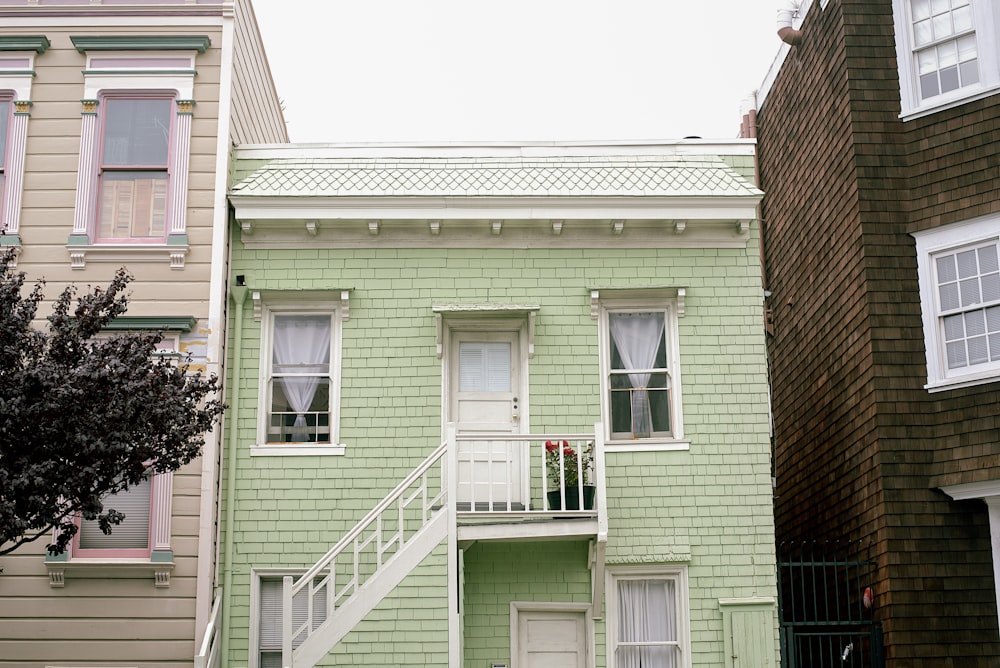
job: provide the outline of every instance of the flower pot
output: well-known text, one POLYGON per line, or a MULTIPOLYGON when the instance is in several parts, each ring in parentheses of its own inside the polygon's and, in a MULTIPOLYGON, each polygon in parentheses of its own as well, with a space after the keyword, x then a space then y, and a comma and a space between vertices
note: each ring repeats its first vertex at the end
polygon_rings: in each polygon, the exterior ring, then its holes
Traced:
MULTIPOLYGON (((580 510, 579 503, 579 486, 569 486, 565 488, 566 510, 580 510)), ((594 507, 594 501, 596 488, 592 485, 583 485, 582 491, 583 495, 584 510, 592 510, 594 507)), ((548 510, 563 510, 559 490, 547 491, 548 510)))

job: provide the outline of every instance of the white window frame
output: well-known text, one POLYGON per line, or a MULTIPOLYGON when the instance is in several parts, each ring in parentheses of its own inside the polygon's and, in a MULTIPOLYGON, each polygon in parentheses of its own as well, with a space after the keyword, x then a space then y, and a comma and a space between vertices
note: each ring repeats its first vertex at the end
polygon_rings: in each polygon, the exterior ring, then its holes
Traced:
MULTIPOLYGON (((261 607, 261 585, 263 580, 282 581, 285 576, 291 576, 296 579, 304 574, 305 570, 293 570, 274 568, 252 568, 251 575, 249 637, 248 668, 259 668, 261 607)), ((331 593, 328 586, 327 595, 331 593)))
POLYGON ((970 0, 972 8, 980 79, 978 83, 962 87, 924 100, 920 95, 919 79, 910 0, 893 0, 894 28, 900 86, 901 112, 900 117, 905 121, 917 118, 1000 92, 1000 45, 997 41, 997 36, 1000 32, 1000 9, 994 9, 994 0, 970 0))
POLYGON ((948 370, 944 340, 943 325, 940 313, 934 258, 940 254, 953 252, 967 246, 993 242, 1000 244, 1000 215, 993 215, 942 227, 913 233, 916 242, 917 264, 927 369, 927 382, 924 388, 931 392, 935 392, 983 384, 1000 380, 1000 362, 991 362, 961 369, 948 370))
POLYGON ((601 393, 601 408, 606 440, 606 451, 689 450, 689 442, 684 439, 682 408, 682 389, 678 318, 683 312, 682 301, 683 289, 618 291, 602 290, 602 295, 592 297, 598 302, 598 336, 600 357, 601 393), (610 374, 611 356, 611 341, 609 313, 634 311, 664 312, 664 332, 671 392, 670 409, 671 434, 667 436, 653 436, 646 438, 624 440, 611 438, 610 374))
POLYGON ((259 372, 259 384, 257 438, 251 454, 255 456, 287 456, 344 455, 347 447, 340 443, 340 418, 342 363, 342 323, 344 319, 341 305, 333 301, 304 301, 290 300, 285 302, 263 304, 261 308, 261 354, 259 372), (268 436, 271 408, 271 375, 274 315, 329 315, 331 319, 330 384, 330 443, 285 445, 268 442, 268 436))
POLYGON ((619 613, 618 602, 618 583, 622 580, 638 579, 649 580, 671 580, 675 582, 675 601, 677 608, 676 613, 678 626, 677 631, 678 645, 681 653, 679 668, 692 668, 692 659, 690 629, 690 608, 688 578, 688 567, 684 565, 642 565, 644 566, 609 567, 607 571, 606 596, 607 619, 605 624, 607 638, 606 647, 606 665, 610 668, 616 668, 615 653, 618 643, 619 613))
POLYGON ((147 37, 160 47, 125 49, 141 38, 118 36, 101 38, 71 37, 77 49, 87 55, 84 83, 80 152, 73 229, 67 243, 71 269, 83 269, 88 261, 107 262, 169 262, 171 269, 184 269, 189 248, 186 220, 196 57, 209 46, 205 37, 147 37), (100 107, 108 97, 126 98, 147 96, 168 97, 173 100, 173 114, 168 149, 165 231, 163 237, 139 242, 134 239, 99 240, 100 196, 99 191, 104 115, 100 107))
POLYGON ((0 98, 10 102, 11 107, 6 139, 6 154, 3 167, 4 178, 0 185, 0 229, 5 230, 0 240, 0 246, 20 246, 20 230, 21 206, 28 120, 30 116, 32 83, 35 76, 34 65, 36 56, 45 52, 50 45, 47 38, 40 36, 0 36, 0 98))

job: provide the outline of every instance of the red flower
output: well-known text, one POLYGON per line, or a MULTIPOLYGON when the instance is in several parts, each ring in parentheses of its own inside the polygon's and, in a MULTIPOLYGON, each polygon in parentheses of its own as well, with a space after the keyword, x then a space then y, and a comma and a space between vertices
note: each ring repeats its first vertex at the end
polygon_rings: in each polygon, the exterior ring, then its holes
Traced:
POLYGON ((563 455, 566 457, 571 457, 575 456, 575 452, 572 448, 568 447, 564 447, 563 450, 563 455))
POLYGON ((557 443, 550 441, 546 441, 545 446, 546 452, 555 452, 558 447, 557 443))

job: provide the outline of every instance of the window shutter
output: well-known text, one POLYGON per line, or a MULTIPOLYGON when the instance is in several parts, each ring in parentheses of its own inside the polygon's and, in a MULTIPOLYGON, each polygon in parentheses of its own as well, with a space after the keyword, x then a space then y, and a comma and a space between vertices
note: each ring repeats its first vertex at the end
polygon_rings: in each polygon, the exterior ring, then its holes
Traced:
POLYGON ((79 544, 81 549, 137 549, 149 547, 149 535, 152 479, 147 479, 123 492, 109 496, 104 501, 105 509, 113 509, 124 514, 125 518, 121 524, 112 527, 112 533, 108 535, 103 534, 96 520, 82 520, 80 528, 80 540, 79 544))
POLYGON ((460 345, 460 391, 482 391, 503 392, 510 391, 511 381, 511 352, 509 343, 496 343, 464 342, 460 345))

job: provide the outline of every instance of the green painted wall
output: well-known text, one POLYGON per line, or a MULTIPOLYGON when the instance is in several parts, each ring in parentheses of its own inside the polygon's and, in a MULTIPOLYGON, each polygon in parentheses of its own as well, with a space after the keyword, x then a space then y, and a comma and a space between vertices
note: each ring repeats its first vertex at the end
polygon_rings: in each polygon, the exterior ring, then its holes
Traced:
MULTIPOLYGON (((686 286, 686 315, 679 320, 685 437, 692 443, 689 452, 608 453, 609 564, 688 563, 694 665, 723 665, 723 624, 718 599, 775 595, 773 534, 762 303, 756 239, 741 249, 479 249, 247 250, 235 232, 231 271, 254 289, 350 289, 350 319, 344 324, 341 436, 347 455, 319 457, 249 457, 255 438, 261 327, 247 306, 243 332, 243 370, 241 389, 235 540, 231 654, 235 666, 246 661, 250 567, 304 568, 312 563, 440 443, 441 362, 436 355, 432 304, 446 302, 506 302, 539 304, 534 357, 529 363, 531 431, 588 431, 600 420, 597 322, 591 319, 589 287, 686 286)), ((590 587, 585 545, 549 544, 538 554, 522 545, 476 545, 466 561, 466 666, 481 666, 509 655, 509 599, 514 596, 540 596, 549 590, 537 584, 547 559, 565 556, 579 564, 564 591, 553 592, 551 600, 585 599, 590 587)), ((405 580, 395 596, 330 656, 333 665, 445 665, 447 650, 445 610, 424 608, 424 597, 443 597, 447 578, 405 580)), ((603 621, 596 624, 598 666, 604 664, 603 621)))

